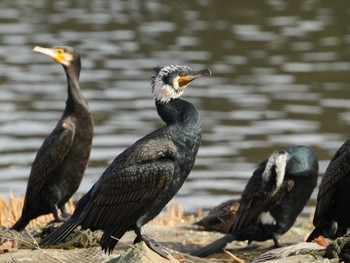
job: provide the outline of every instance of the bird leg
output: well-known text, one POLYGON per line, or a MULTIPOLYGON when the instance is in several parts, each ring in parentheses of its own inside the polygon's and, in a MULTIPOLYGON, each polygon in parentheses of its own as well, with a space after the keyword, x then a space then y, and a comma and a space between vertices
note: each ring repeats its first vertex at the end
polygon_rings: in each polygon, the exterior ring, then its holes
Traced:
POLYGON ((336 235, 338 230, 338 223, 336 221, 332 221, 331 224, 329 231, 329 237, 333 238, 337 236, 336 235))
POLYGON ((143 227, 136 227, 134 230, 137 236, 134 241, 133 244, 138 243, 142 241, 144 241, 148 247, 156 253, 165 258, 170 260, 169 255, 169 253, 161 249, 161 247, 159 243, 152 239, 147 236, 144 231, 143 227))
POLYGON ((65 204, 60 208, 61 212, 61 217, 65 218, 69 218, 71 215, 68 211, 67 204, 65 204))
POLYGON ((278 236, 277 238, 274 234, 272 234, 272 238, 274 243, 274 247, 277 248, 281 247, 278 240, 278 236))
POLYGON ((56 222, 64 222, 70 217, 66 215, 68 214, 61 213, 63 214, 61 215, 59 215, 59 210, 56 204, 55 204, 52 209, 53 210, 54 220, 56 222))

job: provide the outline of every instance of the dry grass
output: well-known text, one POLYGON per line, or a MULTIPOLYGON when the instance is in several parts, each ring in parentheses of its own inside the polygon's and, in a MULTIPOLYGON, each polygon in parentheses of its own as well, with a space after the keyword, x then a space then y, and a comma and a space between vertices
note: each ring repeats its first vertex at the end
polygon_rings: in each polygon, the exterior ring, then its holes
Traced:
MULTIPOLYGON (((11 227, 19 218, 21 214, 24 201, 23 195, 15 196, 11 190, 7 199, 0 194, 0 226, 11 227)), ((152 224, 157 225, 174 226, 182 224, 186 222, 192 222, 202 216, 202 211, 203 210, 199 209, 197 215, 185 215, 182 206, 178 204, 169 204, 167 207, 166 212, 160 214, 153 220, 149 223, 152 224)), ((34 227, 40 227, 44 226, 48 223, 53 220, 53 214, 41 216, 31 221, 28 226, 29 228, 34 227)), ((74 210, 74 204, 72 199, 70 199, 68 205, 68 210, 72 213, 74 210)))
MULTIPOLYGON (((10 189, 9 193, 9 197, 7 200, 4 196, 0 195, 0 226, 10 227, 18 220, 21 215, 24 202, 24 195, 16 196, 10 189)), ((54 219, 52 214, 44 215, 32 220, 28 225, 29 228, 34 227, 38 227, 45 226, 46 224, 54 219)), ((74 205, 72 200, 69 200, 68 205, 68 211, 73 212, 74 210, 74 205)))
POLYGON ((198 219, 202 217, 202 209, 198 208, 197 215, 191 214, 186 215, 181 205, 176 203, 170 203, 166 208, 166 212, 162 213, 152 220, 149 224, 160 225, 171 226, 175 226, 183 224, 187 222, 193 222, 198 219))

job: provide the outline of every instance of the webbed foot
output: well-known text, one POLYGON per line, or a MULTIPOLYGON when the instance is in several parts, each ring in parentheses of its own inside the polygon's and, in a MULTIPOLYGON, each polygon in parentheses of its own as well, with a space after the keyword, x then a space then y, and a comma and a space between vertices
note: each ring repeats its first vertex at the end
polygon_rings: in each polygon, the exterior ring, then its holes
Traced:
POLYGON ((169 256, 171 255, 166 251, 161 249, 161 245, 156 241, 155 240, 150 238, 146 235, 139 235, 141 236, 137 236, 134 241, 134 244, 139 242, 144 241, 151 250, 152 250, 161 256, 165 258, 170 260, 169 256))

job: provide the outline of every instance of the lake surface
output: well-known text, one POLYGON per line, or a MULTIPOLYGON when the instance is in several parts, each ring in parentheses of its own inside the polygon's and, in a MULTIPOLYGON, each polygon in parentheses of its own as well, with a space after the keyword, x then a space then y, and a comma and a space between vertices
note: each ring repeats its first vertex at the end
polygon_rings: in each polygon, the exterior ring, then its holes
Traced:
MULTIPOLYGON (((24 194, 31 165, 37 150, 56 124, 65 106, 66 92, 66 80, 62 67, 43 55, 32 52, 34 46, 70 45, 75 47, 82 56, 81 87, 94 115, 95 133, 90 163, 78 193, 86 193, 116 155, 142 136, 163 125, 156 112, 150 86, 153 67, 157 65, 185 64, 197 69, 209 67, 214 75, 195 81, 185 92, 183 98, 193 103, 200 111, 203 129, 202 142, 194 169, 172 202, 181 203, 186 213, 195 212, 199 206, 206 210, 230 198, 238 198, 258 162, 266 158, 275 150, 298 144, 310 144, 318 153, 321 177, 334 153, 349 136, 350 124, 350 66, 349 1, 286 0, 222 1, 201 0, 193 1, 135 1, 85 1, 3 0, 0 4, 0 192, 6 196, 11 188, 16 194, 24 194)), ((313 208, 317 191, 315 189, 305 213, 313 208)))

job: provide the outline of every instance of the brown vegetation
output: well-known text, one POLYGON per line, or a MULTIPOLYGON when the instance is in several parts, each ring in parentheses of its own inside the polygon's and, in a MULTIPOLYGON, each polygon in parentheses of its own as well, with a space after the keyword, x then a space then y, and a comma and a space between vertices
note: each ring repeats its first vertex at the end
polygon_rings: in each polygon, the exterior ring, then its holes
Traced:
MULTIPOLYGON (((0 226, 11 227, 19 218, 21 214, 24 201, 24 195, 17 196, 11 191, 9 192, 9 196, 10 197, 6 198, 0 194, 0 226)), ((197 215, 185 215, 182 206, 178 204, 173 203, 168 205, 165 212, 158 215, 155 219, 150 222, 150 224, 170 226, 175 226, 181 224, 185 222, 192 222, 202 216, 202 212, 199 208, 197 215)), ((48 223, 54 219, 52 214, 41 216, 31 221, 28 225, 29 228, 36 227, 40 227, 44 226, 48 223)), ((74 211, 74 203, 72 199, 70 199, 68 204, 68 208, 71 213, 74 211)))

